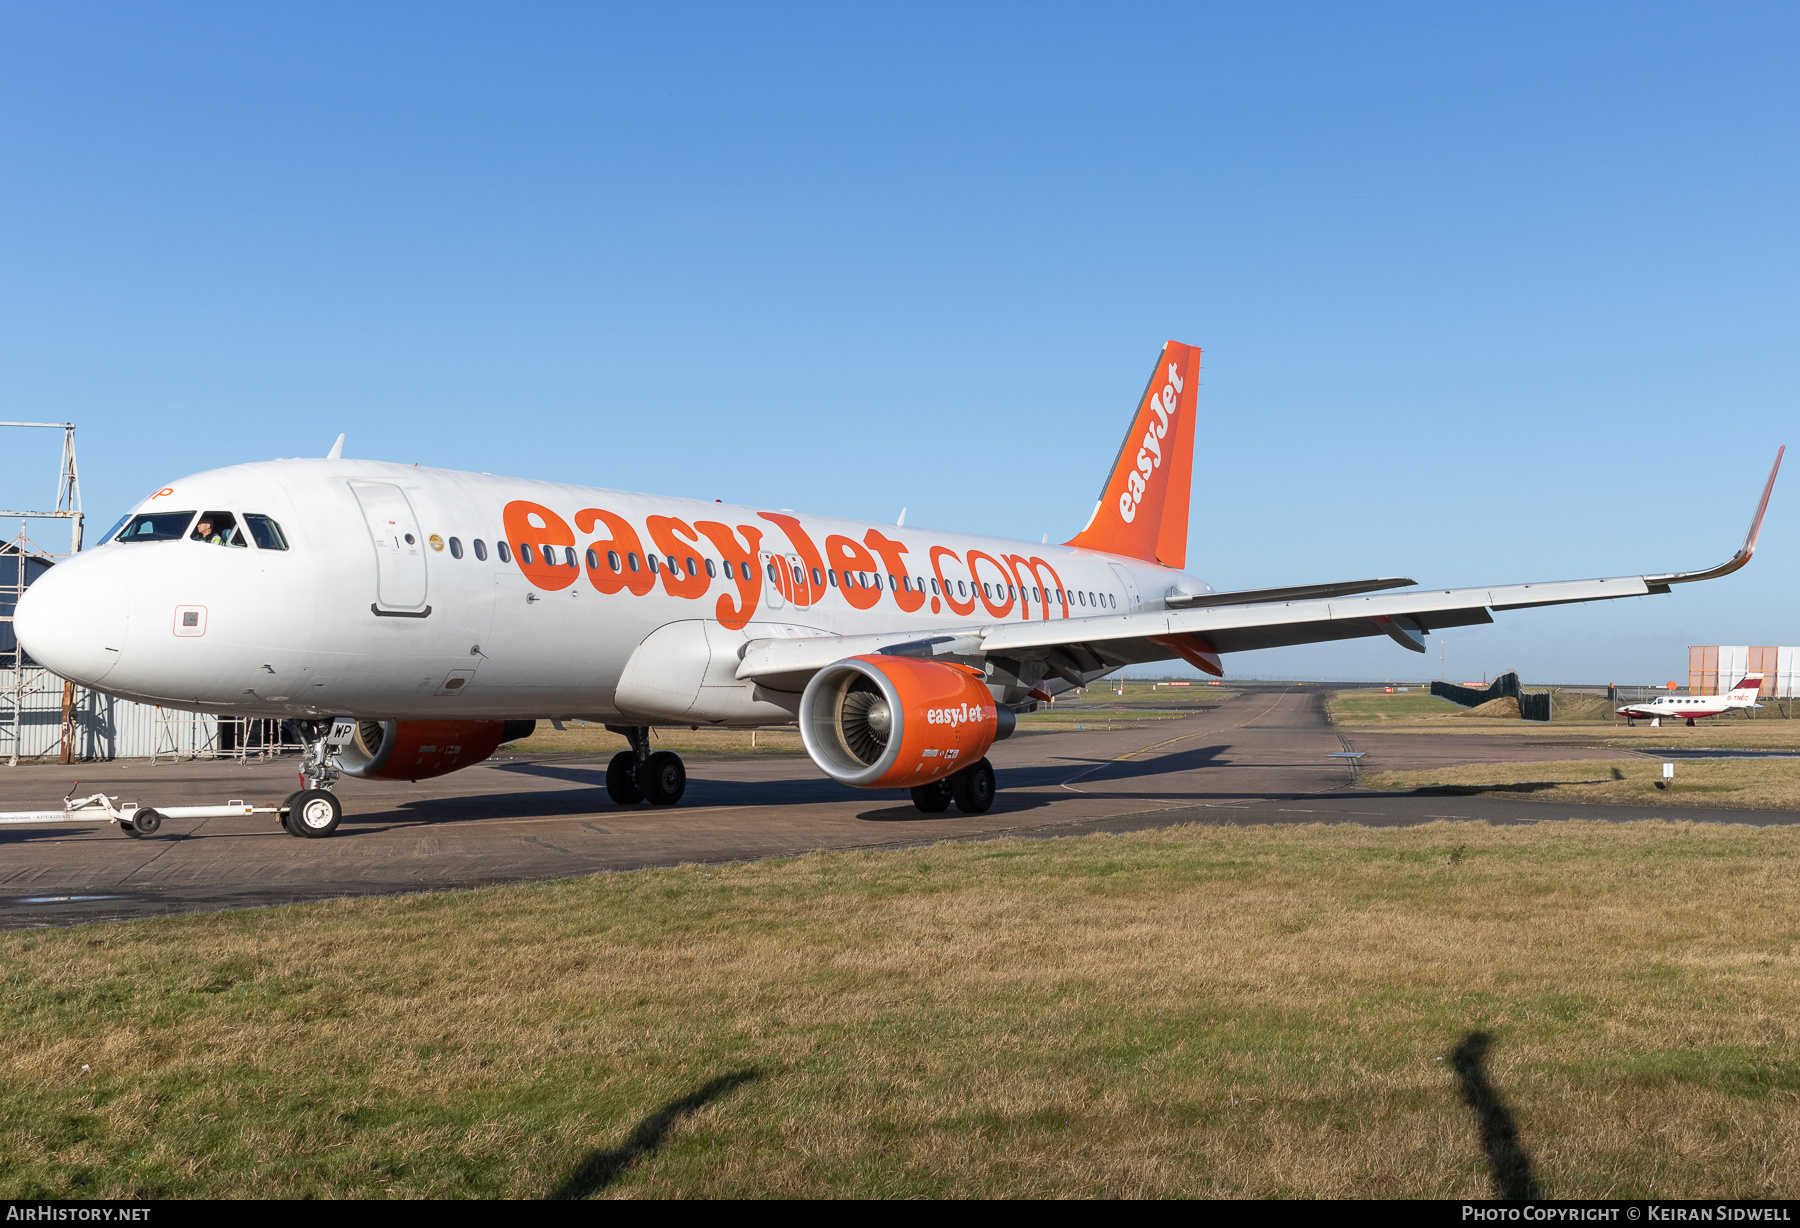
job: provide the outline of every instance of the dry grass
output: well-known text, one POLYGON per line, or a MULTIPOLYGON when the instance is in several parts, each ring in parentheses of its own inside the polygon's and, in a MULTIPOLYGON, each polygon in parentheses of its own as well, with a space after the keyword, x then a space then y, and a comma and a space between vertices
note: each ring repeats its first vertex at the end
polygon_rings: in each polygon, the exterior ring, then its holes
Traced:
MULTIPOLYGON (((650 729, 652 749, 667 749, 692 754, 804 754, 804 747, 796 727, 779 727, 751 730, 702 727, 696 730, 683 727, 650 729)), ((608 732, 602 725, 575 721, 566 722, 564 730, 556 730, 548 721, 540 721, 531 737, 503 746, 499 754, 583 753, 609 756, 629 747, 624 737, 608 732)))
POLYGON ((1373 773, 1365 776, 1362 783, 1376 789, 1440 789, 1462 794, 1507 793, 1551 802, 1642 803, 1673 806, 1800 810, 1800 760, 1740 759, 1711 761, 1677 760, 1674 789, 1662 790, 1661 762, 1640 760, 1571 761, 1475 765, 1419 771, 1373 773))
MULTIPOLYGON (((1643 721, 1632 727, 1611 714, 1617 706, 1596 695, 1555 692, 1552 723, 1522 722, 1516 717, 1516 705, 1493 701, 1474 709, 1465 709, 1422 693, 1388 695, 1382 692, 1354 691, 1336 694, 1327 707, 1334 722, 1353 736, 1357 732, 1528 736, 1537 741, 1573 741, 1626 749, 1644 749, 1662 746, 1731 749, 1800 749, 1800 720, 1785 719, 1776 701, 1765 701, 1765 708, 1753 717, 1733 716, 1703 719, 1691 728, 1677 721, 1653 728, 1643 721), (1492 708, 1503 715, 1486 717, 1482 710, 1492 708)), ((1800 705, 1786 704, 1787 709, 1800 716, 1800 705)))
POLYGON ((6 936, 0 1196, 538 1196, 570 1186, 620 1196, 1118 1196, 1227 1195, 1483 1197, 1491 1190, 1476 1131, 1445 1055, 1474 1028, 1497 1035, 1489 1071, 1550 1196, 1785 1197, 1800 1179, 1800 1070, 1792 1021, 1800 1012, 1800 830, 1560 822, 1529 827, 1179 829, 1117 837, 983 844, 632 874, 492 891, 330 904, 6 936))
MULTIPOLYGON (((1121 696, 1112 685, 1101 685, 1070 695, 1019 720, 1020 732, 1043 732, 1132 728, 1144 723, 1175 719, 1215 707, 1234 697, 1236 692, 1219 688, 1155 688, 1149 683, 1127 683, 1121 696)), ((770 727, 754 731, 705 727, 694 729, 683 727, 651 729, 652 747, 692 754, 804 754, 803 743, 796 727, 770 727)), ((529 738, 503 746, 501 753, 571 753, 610 755, 628 747, 625 739, 592 722, 570 721, 559 731, 544 719, 529 738)))

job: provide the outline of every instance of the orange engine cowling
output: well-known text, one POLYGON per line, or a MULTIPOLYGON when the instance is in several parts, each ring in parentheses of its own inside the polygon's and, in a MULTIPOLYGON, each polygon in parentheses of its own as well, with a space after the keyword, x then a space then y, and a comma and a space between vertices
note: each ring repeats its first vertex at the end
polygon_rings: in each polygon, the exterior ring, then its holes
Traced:
POLYGON ((501 743, 530 735, 536 721, 392 721, 358 720, 353 738, 335 756, 336 765, 347 775, 362 779, 417 780, 438 776, 485 761, 501 743))
POLYGON ((1012 711, 997 706, 978 669, 936 661, 885 655, 865 655, 846 658, 820 670, 806 686, 799 708, 799 726, 808 754, 821 769, 839 782, 863 788, 905 788, 937 781, 981 759, 994 741, 1010 735, 1016 722, 1012 711))

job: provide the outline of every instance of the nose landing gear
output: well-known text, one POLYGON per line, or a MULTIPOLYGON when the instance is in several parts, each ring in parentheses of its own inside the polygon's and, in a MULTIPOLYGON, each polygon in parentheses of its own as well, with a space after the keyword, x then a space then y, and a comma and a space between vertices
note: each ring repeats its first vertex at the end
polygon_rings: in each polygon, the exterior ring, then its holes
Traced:
POLYGON ((319 838, 331 835, 340 824, 343 814, 342 804, 333 793, 323 789, 308 789, 293 795, 286 807, 284 825, 291 835, 309 838, 319 838))
POLYGON ((647 726, 607 726, 608 730, 627 738, 633 749, 619 752, 609 763, 606 780, 608 795, 618 805, 635 805, 645 800, 659 806, 673 806, 681 800, 686 786, 685 766, 678 755, 669 751, 650 752, 647 726))
POLYGON ((334 834, 343 818, 342 803, 331 790, 340 773, 331 763, 333 748, 329 740, 332 722, 311 722, 300 773, 304 788, 292 794, 283 802, 278 812, 283 828, 296 837, 320 838, 334 834))

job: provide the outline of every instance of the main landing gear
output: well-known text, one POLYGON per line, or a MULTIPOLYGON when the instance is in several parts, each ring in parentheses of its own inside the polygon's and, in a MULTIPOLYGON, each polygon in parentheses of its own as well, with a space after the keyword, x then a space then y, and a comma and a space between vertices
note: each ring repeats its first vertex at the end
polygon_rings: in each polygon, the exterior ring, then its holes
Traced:
POLYGON ((990 762, 985 758, 941 780, 910 789, 915 808, 925 813, 942 813, 953 801, 961 812, 975 814, 986 812, 992 805, 996 792, 995 774, 990 762))
POLYGON ((332 749, 327 742, 331 721, 308 722, 306 748, 300 772, 305 788, 290 795, 278 810, 282 826, 293 836, 308 838, 322 838, 335 833, 343 817, 342 803, 331 790, 339 774, 331 762, 332 749))
POLYGON ((644 726, 607 726, 608 730, 627 738, 632 748, 614 755, 607 769, 606 785, 609 796, 619 805, 635 805, 646 800, 657 806, 673 806, 679 802, 685 791, 686 781, 685 768, 679 756, 671 751, 650 752, 649 743, 649 728, 644 726))

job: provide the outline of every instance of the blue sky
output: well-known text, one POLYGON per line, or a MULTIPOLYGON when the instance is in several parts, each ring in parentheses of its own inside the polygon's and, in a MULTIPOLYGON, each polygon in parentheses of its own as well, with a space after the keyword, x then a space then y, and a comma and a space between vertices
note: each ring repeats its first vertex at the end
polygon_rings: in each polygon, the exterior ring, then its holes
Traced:
MULTIPOLYGON (((1190 564, 1221 588, 1404 574, 1438 586, 1703 567, 1732 551, 1796 403, 1800 140, 1794 77, 1800 10, 1778 5, 797 6, 8 4, 0 8, 0 416, 76 420, 94 530, 174 476, 249 459, 321 453, 345 430, 348 454, 875 518, 1060 541, 1083 524, 1158 346, 1172 336, 1205 348, 1190 564)), ((1529 678, 1645 682, 1678 677, 1688 643, 1800 643, 1800 471, 1777 486, 1758 560, 1738 576, 1657 599, 1521 614, 1445 637, 1453 677, 1520 667, 1529 678)), ((1437 666, 1382 641, 1236 656, 1234 672, 1397 677, 1437 666)), ((55 456, 46 437, 41 468, 15 443, 0 504, 49 487, 55 456)))

